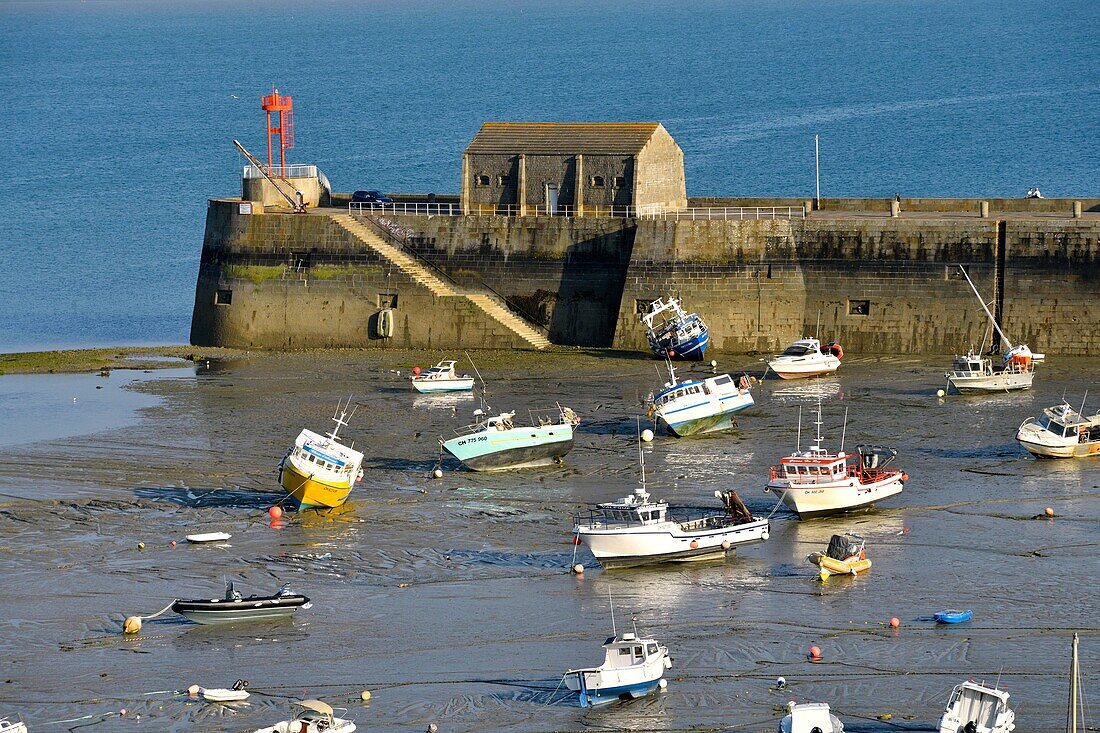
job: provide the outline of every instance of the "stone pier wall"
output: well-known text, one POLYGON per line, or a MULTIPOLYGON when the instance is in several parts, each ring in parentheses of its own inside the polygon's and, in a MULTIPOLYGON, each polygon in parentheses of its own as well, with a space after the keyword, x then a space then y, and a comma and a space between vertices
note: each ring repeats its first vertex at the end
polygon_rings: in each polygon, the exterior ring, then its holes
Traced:
MULTIPOLYGON (((982 294, 1001 315, 1009 337, 1051 354, 1090 354, 1100 350, 1100 218, 1013 214, 1010 218, 954 216, 907 218, 836 214, 802 220, 726 221, 675 221, 596 218, 469 216, 387 216, 387 226, 407 237, 411 247, 458 283, 494 289, 520 314, 547 327, 553 343, 644 350, 647 344, 637 314, 639 305, 671 292, 704 316, 711 329, 713 350, 727 352, 773 352, 799 336, 813 334, 842 343, 847 353, 953 353, 982 343, 988 322, 957 267, 964 264, 982 294)), ((329 213, 238 215, 233 200, 211 202, 198 285, 192 336, 194 343, 278 348, 316 346, 476 346, 510 339, 455 299, 434 297, 391 265, 374 257, 331 223, 329 213), (386 340, 373 338, 371 324, 386 295, 399 295, 398 337, 386 340), (232 290, 232 303, 219 305, 217 291, 232 290)))

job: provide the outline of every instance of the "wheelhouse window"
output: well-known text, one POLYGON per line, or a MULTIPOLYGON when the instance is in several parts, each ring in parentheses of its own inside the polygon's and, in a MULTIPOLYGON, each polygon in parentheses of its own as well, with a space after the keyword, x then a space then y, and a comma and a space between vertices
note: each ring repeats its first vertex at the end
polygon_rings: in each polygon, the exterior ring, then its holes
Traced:
POLYGON ((785 356, 802 356, 815 353, 813 348, 805 345, 793 345, 785 350, 782 355, 785 356))
POLYGON ((721 385, 728 384, 732 382, 732 378, 728 375, 722 375, 715 378, 713 383, 716 385, 721 385))
POLYGON ((593 188, 605 188, 605 180, 603 176, 596 175, 590 177, 590 186, 593 188))

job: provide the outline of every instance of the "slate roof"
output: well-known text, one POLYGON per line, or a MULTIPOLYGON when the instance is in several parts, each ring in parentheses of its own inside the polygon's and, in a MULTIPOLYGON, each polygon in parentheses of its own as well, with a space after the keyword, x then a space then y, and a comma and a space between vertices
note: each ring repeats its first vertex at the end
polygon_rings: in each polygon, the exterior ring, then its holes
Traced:
POLYGON ((471 154, 637 154, 661 126, 657 122, 623 123, 485 122, 465 151, 471 154))

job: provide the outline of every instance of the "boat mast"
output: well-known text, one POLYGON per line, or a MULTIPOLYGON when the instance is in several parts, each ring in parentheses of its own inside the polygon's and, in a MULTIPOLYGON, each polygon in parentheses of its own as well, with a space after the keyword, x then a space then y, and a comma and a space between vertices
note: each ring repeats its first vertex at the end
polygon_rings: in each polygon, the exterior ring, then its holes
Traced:
POLYGON ((798 417, 798 424, 796 444, 796 452, 800 452, 801 423, 802 411, 802 405, 800 402, 799 406, 798 417))
POLYGON ((611 612, 611 616, 613 628, 613 636, 617 636, 617 631, 615 621, 613 600, 611 592, 611 587, 609 583, 608 588, 609 601, 611 612))
POLYGON ((848 413, 848 409, 847 405, 845 409, 844 421, 842 431, 842 437, 840 443, 840 452, 843 453, 846 433, 846 424, 848 413))
POLYGON ((1085 415, 1084 411, 1085 407, 1085 402, 1087 398, 1088 390, 1086 389, 1084 393, 1081 405, 1079 412, 1079 415, 1083 420, 1085 415))
POLYGON ((348 425, 350 420, 358 406, 351 408, 352 397, 350 395, 347 402, 338 402, 338 406, 334 412, 332 419, 337 425, 328 435, 329 438, 336 442, 339 429, 344 426, 348 425), (352 410, 348 412, 349 407, 352 410))
POLYGON ((1076 631, 1073 636, 1070 672, 1069 706, 1067 724, 1067 733, 1076 733, 1077 729, 1077 702, 1079 679, 1079 666, 1078 651, 1079 637, 1076 631))
POLYGON ((643 494, 647 494, 646 487, 646 479, 644 457, 644 452, 642 448, 642 444, 640 426, 640 418, 636 416, 636 423, 638 442, 638 449, 641 472, 641 485, 643 494))
POLYGON ((989 310, 963 266, 959 264, 959 268, 967 281, 997 333, 1007 346, 1008 351, 1012 349, 1013 345, 1009 338, 1005 335, 989 310))
POLYGON ((815 443, 811 448, 811 450, 820 450, 821 448, 822 437, 821 433, 822 417, 821 401, 819 398, 818 402, 817 419, 815 423, 817 427, 817 435, 815 443))

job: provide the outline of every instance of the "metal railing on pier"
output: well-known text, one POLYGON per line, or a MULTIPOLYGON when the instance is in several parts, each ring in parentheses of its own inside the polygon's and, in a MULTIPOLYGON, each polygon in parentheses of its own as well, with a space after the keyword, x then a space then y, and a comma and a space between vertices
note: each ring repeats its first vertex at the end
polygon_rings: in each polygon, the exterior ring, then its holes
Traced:
MULTIPOLYGON (((318 178, 318 169, 316 165, 290 165, 288 166, 264 166, 263 170, 270 176, 276 178, 318 178)), ((259 167, 254 165, 243 166, 242 179, 257 179, 265 177, 259 167)))
POLYGON ((358 202, 349 202, 349 213, 353 215, 382 214, 408 214, 458 216, 462 214, 462 208, 459 204, 443 203, 426 203, 398 202, 394 203, 358 202))
POLYGON ((682 220, 751 220, 804 219, 806 216, 805 207, 717 207, 672 209, 664 210, 657 207, 640 207, 637 217, 643 219, 682 220))

